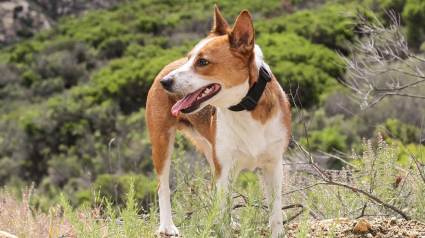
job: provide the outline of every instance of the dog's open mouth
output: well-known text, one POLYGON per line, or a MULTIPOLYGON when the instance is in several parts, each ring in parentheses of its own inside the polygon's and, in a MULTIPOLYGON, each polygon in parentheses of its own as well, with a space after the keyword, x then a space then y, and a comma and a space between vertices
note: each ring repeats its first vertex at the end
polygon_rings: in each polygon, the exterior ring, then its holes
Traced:
POLYGON ((208 100, 214 96, 220 91, 221 87, 219 84, 211 84, 209 85, 204 87, 194 92, 187 95, 182 99, 175 103, 171 110, 172 114, 176 116, 180 113, 178 112, 186 113, 190 113, 198 109, 200 104, 208 100))

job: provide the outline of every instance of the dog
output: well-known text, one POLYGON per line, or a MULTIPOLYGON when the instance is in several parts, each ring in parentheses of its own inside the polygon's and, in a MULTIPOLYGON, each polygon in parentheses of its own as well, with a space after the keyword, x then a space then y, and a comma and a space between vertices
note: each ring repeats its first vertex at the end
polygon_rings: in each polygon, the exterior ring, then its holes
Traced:
POLYGON ((152 154, 159 181, 158 190, 160 214, 160 222, 159 233, 169 235, 178 235, 178 230, 172 220, 169 185, 169 177, 171 158, 176 130, 179 130, 191 138, 199 150, 203 152, 211 168, 212 179, 216 182, 217 190, 225 192, 230 182, 230 176, 236 176, 243 169, 254 169, 261 166, 264 181, 267 201, 272 207, 269 223, 272 231, 272 238, 283 234, 283 220, 281 195, 283 174, 282 157, 289 144, 291 122, 290 105, 284 92, 271 72, 269 67, 263 60, 263 55, 259 46, 255 44, 255 34, 251 16, 247 10, 242 10, 231 30, 215 4, 214 25, 210 35, 202 40, 189 52, 187 57, 175 61, 163 68, 156 78, 148 94, 146 108, 146 121, 152 145, 152 154))

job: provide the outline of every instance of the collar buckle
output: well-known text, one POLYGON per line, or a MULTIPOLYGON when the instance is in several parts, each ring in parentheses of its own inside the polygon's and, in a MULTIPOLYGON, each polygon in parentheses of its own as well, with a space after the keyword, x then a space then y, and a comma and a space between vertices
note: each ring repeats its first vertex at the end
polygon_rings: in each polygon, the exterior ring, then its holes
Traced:
POLYGON ((246 110, 249 111, 253 110, 257 106, 257 102, 252 98, 248 95, 244 97, 239 104, 241 106, 246 110))
POLYGON ((272 81, 271 80, 271 76, 270 75, 264 67, 261 67, 259 73, 259 77, 260 77, 267 81, 268 82, 272 81))

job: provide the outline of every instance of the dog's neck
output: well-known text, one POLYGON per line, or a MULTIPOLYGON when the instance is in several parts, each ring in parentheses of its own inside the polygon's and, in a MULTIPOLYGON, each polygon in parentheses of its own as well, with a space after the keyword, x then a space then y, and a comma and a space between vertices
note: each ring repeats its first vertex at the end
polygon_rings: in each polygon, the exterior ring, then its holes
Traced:
POLYGON ((278 99, 275 94, 276 84, 275 80, 268 82, 260 98, 257 102, 257 106, 253 110, 249 111, 244 110, 242 111, 230 111, 228 108, 239 103, 247 94, 247 93, 252 86, 251 82, 257 82, 259 75, 259 71, 263 66, 272 78, 272 75, 269 67, 263 60, 263 54, 259 46, 255 44, 254 53, 254 57, 251 62, 251 66, 254 70, 254 73, 251 72, 245 83, 234 87, 231 94, 221 97, 226 100, 218 100, 213 102, 212 106, 216 107, 218 113, 226 116, 230 120, 234 119, 238 120, 238 118, 243 121, 243 118, 259 121, 264 124, 264 123, 277 114, 279 103, 278 99))
POLYGON ((254 119, 262 121, 264 123, 275 114, 276 108, 278 102, 275 96, 272 92, 271 79, 271 71, 269 67, 263 60, 263 54, 260 47, 257 45, 255 45, 254 52, 254 61, 256 69, 255 74, 251 74, 250 78, 251 77, 255 77, 256 80, 248 79, 249 82, 255 82, 251 84, 249 86, 250 91, 256 81, 258 83, 253 87, 258 87, 260 82, 264 85, 265 82, 265 88, 256 88, 256 93, 261 95, 261 97, 253 102, 256 106, 248 102, 246 106, 250 106, 252 108, 245 108, 248 110, 243 109, 245 107, 242 102, 229 108, 229 110, 235 112, 240 114, 238 115, 251 115, 254 119), (242 113, 243 111, 247 112, 249 110, 250 114, 242 113), (261 72, 262 70, 267 71, 262 73, 261 72))

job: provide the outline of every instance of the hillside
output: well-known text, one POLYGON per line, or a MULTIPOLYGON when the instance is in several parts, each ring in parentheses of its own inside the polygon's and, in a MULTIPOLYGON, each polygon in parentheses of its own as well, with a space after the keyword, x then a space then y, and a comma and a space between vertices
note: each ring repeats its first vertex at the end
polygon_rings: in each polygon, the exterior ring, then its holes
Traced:
POLYGON ((106 8, 114 4, 125 2, 125 0, 98 0, 94 1, 80 0, 57 0, 53 1, 43 0, 7 0, 0 2, 0 49, 6 46, 20 42, 22 40, 29 39, 39 32, 43 30, 51 29, 52 25, 61 17, 66 16, 77 17, 93 10, 102 9, 106 8))
MULTIPOLYGON (((417 98, 385 98, 376 106, 363 110, 352 99, 352 93, 340 83, 348 76, 337 53, 350 57, 353 50, 352 42, 364 36, 356 34, 357 25, 344 12, 357 10, 371 16, 370 8, 387 27, 390 23, 383 9, 392 9, 401 15, 402 31, 406 34, 411 50, 422 57, 425 47, 424 26, 417 23, 425 21, 424 2, 409 0, 307 1, 299 0, 285 1, 275 0, 266 2, 258 0, 230 1, 178 1, 156 0, 130 1, 72 1, 64 0, 55 2, 39 0, 0 1, 2 19, 0 39, 3 48, 0 54, 0 185, 17 191, 34 181, 39 195, 34 204, 44 210, 57 203, 59 191, 66 193, 74 207, 93 203, 94 191, 103 196, 116 198, 118 206, 123 206, 129 178, 136 177, 137 198, 146 210, 155 200, 157 184, 153 169, 149 138, 145 124, 145 106, 147 93, 157 73, 166 65, 179 58, 185 57, 190 49, 209 32, 212 26, 213 8, 215 2, 230 24, 242 9, 248 9, 253 17, 257 43, 261 46, 266 60, 284 90, 289 93, 298 90, 299 103, 305 110, 305 119, 308 123, 311 150, 342 155, 349 161, 352 150, 360 154, 365 143, 362 138, 372 139, 375 144, 379 132, 387 142, 407 146, 411 153, 421 158, 424 140, 420 141, 425 130, 423 124, 425 100, 417 98)), ((185 163, 199 161, 199 167, 205 167, 205 161, 182 136, 178 135, 176 146, 180 151, 173 157, 180 159, 185 156, 185 163)), ((294 108, 292 133, 301 144, 306 145, 304 128, 294 108)), ((320 153, 319 163, 328 169, 341 169, 344 163, 320 153)), ((404 167, 410 152, 403 151, 395 157, 404 167)))

